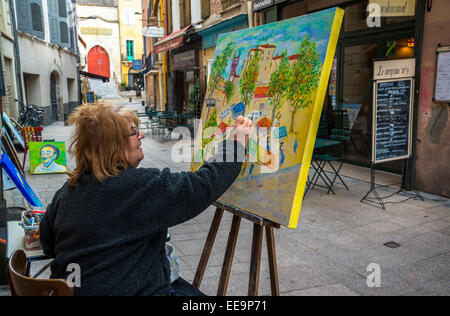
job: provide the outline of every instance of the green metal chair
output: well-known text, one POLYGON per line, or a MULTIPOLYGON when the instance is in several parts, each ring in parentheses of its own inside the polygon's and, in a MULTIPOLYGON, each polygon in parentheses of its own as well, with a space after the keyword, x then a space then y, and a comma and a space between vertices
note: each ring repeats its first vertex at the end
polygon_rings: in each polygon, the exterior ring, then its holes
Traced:
MULTIPOLYGON (((323 174, 327 181, 323 178, 322 178, 328 187, 328 194, 331 192, 335 193, 333 187, 338 178, 347 190, 350 190, 342 178, 339 173, 343 165, 350 141, 351 130, 341 129, 332 129, 332 132, 329 138, 332 140, 338 141, 342 144, 337 145, 333 149, 333 153, 327 153, 317 154, 313 155, 314 160, 319 164, 317 166, 319 174, 323 174), (332 171, 332 180, 328 177, 324 169, 327 164, 331 167, 332 171), (343 147, 344 155, 336 155, 336 147, 340 147, 338 146, 343 147), (333 162, 337 163, 337 166, 333 165, 333 162)), ((316 185, 318 178, 317 176, 314 180, 313 187, 316 185)))

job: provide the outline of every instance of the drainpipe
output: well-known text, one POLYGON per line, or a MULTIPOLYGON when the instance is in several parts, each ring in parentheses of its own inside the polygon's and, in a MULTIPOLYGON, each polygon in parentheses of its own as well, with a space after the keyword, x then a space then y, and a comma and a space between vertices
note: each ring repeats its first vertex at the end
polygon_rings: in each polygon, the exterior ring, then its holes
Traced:
POLYGON ((23 110, 24 106, 23 88, 22 81, 22 74, 20 61, 20 57, 17 32, 16 26, 15 11, 13 0, 9 0, 9 4, 11 17, 12 28, 14 39, 14 53, 15 59, 16 79, 17 83, 19 92, 18 99, 19 97, 19 112, 23 110))

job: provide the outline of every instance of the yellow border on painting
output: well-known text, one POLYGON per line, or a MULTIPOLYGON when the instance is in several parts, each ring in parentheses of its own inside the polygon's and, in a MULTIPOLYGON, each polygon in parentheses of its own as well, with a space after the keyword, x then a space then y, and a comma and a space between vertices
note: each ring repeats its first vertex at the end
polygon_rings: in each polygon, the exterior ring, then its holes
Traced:
POLYGON ((302 165, 298 180, 289 222, 288 228, 295 229, 298 222, 306 184, 310 166, 322 109, 325 96, 327 90, 328 82, 340 32, 345 10, 336 7, 336 11, 330 36, 330 40, 328 45, 327 52, 323 67, 315 100, 313 112, 302 161, 302 165))

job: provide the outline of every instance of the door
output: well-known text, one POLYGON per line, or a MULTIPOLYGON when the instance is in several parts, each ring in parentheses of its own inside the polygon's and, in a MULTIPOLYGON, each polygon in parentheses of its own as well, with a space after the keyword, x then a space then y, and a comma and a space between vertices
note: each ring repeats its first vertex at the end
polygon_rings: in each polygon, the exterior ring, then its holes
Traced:
MULTIPOLYGON (((339 50, 339 63, 338 98, 337 107, 333 109, 332 126, 334 128, 351 130, 351 140, 345 153, 341 153, 347 161, 364 166, 369 166, 371 162, 372 148, 372 124, 373 102, 373 65, 375 60, 383 60, 409 58, 414 57, 414 48, 410 45, 413 33, 399 33, 387 36, 378 36, 357 41, 341 43, 339 50)), ((381 169, 400 174, 403 168, 403 160, 399 160, 377 165, 377 169, 381 169)))
POLYGON ((57 121, 58 118, 57 115, 58 106, 57 101, 56 80, 55 75, 53 74, 51 74, 50 79, 50 86, 51 92, 50 90, 51 101, 51 105, 52 121, 57 121))
POLYGON ((88 72, 110 78, 110 61, 109 56, 105 49, 99 46, 95 46, 89 51, 87 59, 88 59, 88 72))

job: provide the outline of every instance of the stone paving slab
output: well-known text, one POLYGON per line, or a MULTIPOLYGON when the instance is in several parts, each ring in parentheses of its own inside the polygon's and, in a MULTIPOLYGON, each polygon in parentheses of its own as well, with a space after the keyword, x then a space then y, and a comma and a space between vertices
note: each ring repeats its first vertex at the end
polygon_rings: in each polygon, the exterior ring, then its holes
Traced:
MULTIPOLYGON (((345 177, 345 182, 350 186, 350 192, 341 186, 336 186, 336 195, 328 194, 325 189, 316 188, 308 192, 303 204, 297 230, 292 230, 282 227, 274 231, 277 254, 279 280, 281 294, 302 296, 327 295, 337 296, 344 295, 408 295, 421 296, 450 294, 450 202, 445 198, 424 194, 425 201, 413 200, 401 195, 395 195, 396 188, 380 188, 380 195, 390 196, 385 210, 358 202, 370 187, 367 182, 345 177), (381 288, 371 288, 367 286, 367 266, 371 263, 378 263, 381 269, 381 288), (387 248, 383 244, 391 241, 399 243, 400 247, 395 249, 387 248)), ((199 216, 183 224, 169 229, 172 236, 171 242, 179 259, 181 276, 192 283, 215 210, 212 206, 199 216)), ((247 295, 252 235, 252 224, 242 219, 228 287, 227 295, 247 295)), ((216 294, 232 216, 225 211, 201 287, 208 296, 216 294)), ((176 141, 158 143, 148 134, 142 142, 145 158, 140 167, 163 168, 167 167, 176 172, 189 170, 190 162, 176 163, 171 160, 171 150, 176 141)), ((50 203, 53 195, 66 181, 67 175, 28 175, 26 179, 45 204, 50 203)), ((71 127, 59 122, 45 127, 44 138, 65 141, 67 150, 70 144, 71 127)), ((263 241, 259 294, 270 295, 270 284, 266 246, 263 241)), ((18 194, 8 191, 8 206, 17 206, 18 194)), ((67 158, 69 170, 76 165, 70 153, 67 158)), ((36 271, 47 262, 32 263, 32 271, 36 271)), ((0 286, 0 295, 9 295, 8 287, 0 286)), ((137 104, 129 107, 140 110, 141 106, 137 104)))

